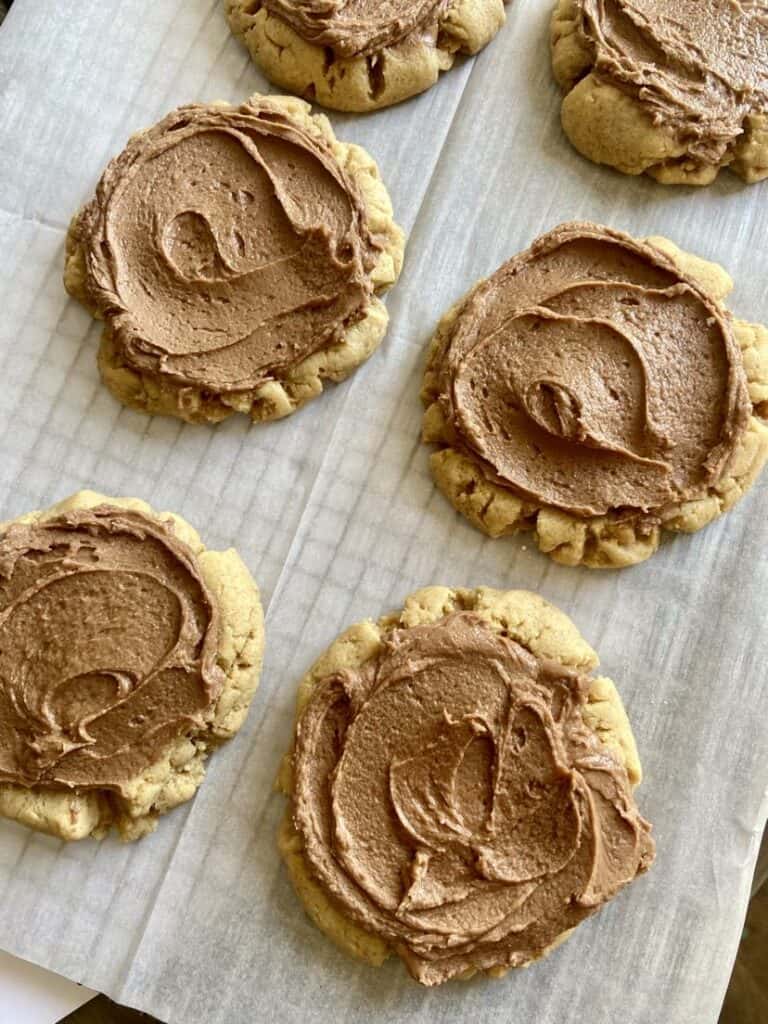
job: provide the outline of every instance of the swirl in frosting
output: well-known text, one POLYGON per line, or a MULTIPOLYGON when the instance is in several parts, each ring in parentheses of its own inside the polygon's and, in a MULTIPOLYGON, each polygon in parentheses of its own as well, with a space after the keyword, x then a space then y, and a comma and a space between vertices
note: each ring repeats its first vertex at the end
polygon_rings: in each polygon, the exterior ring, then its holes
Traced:
POLYGON ((530 249, 508 262, 470 294, 429 361, 438 402, 453 434, 451 444, 473 457, 491 480, 529 500, 580 515, 656 512, 702 494, 719 478, 747 425, 749 406, 744 368, 726 313, 662 253, 621 233, 589 224, 566 224, 541 237, 530 249))
POLYGON ((153 764, 177 738, 205 722, 224 682, 217 664, 218 614, 191 550, 160 523, 140 513, 105 505, 26 525, 11 524, 0 538, 0 781, 30 787, 115 790, 153 764))
POLYGON ((327 140, 265 99, 235 108, 222 105, 181 107, 150 129, 133 137, 124 151, 107 166, 93 201, 82 212, 76 232, 85 250, 88 295, 111 326, 116 349, 128 365, 142 372, 166 375, 179 385, 203 388, 218 393, 252 389, 342 337, 347 328, 362 317, 372 294, 370 275, 380 248, 369 231, 365 206, 355 182, 340 166, 327 140))
POLYGON ((380 654, 360 668, 320 679, 299 721, 294 756, 294 820, 314 875, 345 915, 393 946, 418 982, 432 986, 469 971, 525 965, 543 954, 558 938, 596 910, 651 863, 655 850, 648 825, 637 813, 626 771, 585 725, 581 713, 590 681, 555 663, 537 659, 520 645, 493 632, 477 614, 459 611, 431 625, 391 631, 380 654))
POLYGON ((594 54, 596 75, 636 97, 654 120, 674 129, 689 143, 689 152, 708 162, 720 163, 728 146, 742 133, 746 116, 755 113, 768 113, 768 7, 763 0, 674 0, 577 0, 582 36, 594 54))
POLYGON ((278 16, 289 25, 304 39, 316 45, 328 47, 336 57, 369 56, 398 43, 413 35, 436 42, 440 17, 454 0, 262 0, 262 6, 270 13, 278 16))

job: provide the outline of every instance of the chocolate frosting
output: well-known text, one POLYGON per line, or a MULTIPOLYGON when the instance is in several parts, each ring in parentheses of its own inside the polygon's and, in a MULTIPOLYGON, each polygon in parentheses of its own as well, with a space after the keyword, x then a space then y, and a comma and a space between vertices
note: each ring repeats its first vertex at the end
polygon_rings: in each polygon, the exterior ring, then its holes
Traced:
POLYGON ((637 98, 655 121, 676 130, 689 144, 689 152, 708 162, 720 163, 729 144, 742 132, 745 117, 754 112, 768 113, 768 5, 762 0, 640 0, 578 0, 583 38, 594 53, 596 74, 637 98))
POLYGON ((453 0, 262 0, 263 7, 270 13, 278 16, 288 24, 304 39, 316 45, 327 47, 337 57, 369 56, 414 36, 436 43, 439 19, 453 0))
POLYGON ((427 626, 391 631, 380 653, 361 668, 320 679, 299 721, 294 757, 294 819, 305 845, 305 856, 318 881, 346 915, 393 946, 418 982, 432 986, 468 971, 525 965, 543 954, 558 937, 591 914, 654 860, 650 827, 638 814, 625 770, 585 725, 581 713, 590 681, 552 662, 539 660, 520 645, 495 633, 475 613, 459 612, 427 626))
POLYGON ((88 294, 111 325, 117 349, 130 366, 149 373, 169 375, 178 384, 222 392, 252 389, 342 337, 347 327, 361 318, 373 292, 369 274, 381 248, 369 232, 364 203, 355 182, 340 166, 326 140, 265 99, 236 108, 219 105, 181 107, 152 128, 136 136, 104 172, 94 199, 82 213, 79 231, 86 253, 88 294))
POLYGON ((479 463, 489 478, 530 501, 582 515, 657 513, 703 493, 719 479, 747 425, 750 409, 744 370, 727 314, 660 251, 607 228, 578 223, 561 225, 503 266, 470 294, 430 361, 439 400, 458 447, 479 463))
POLYGON ((120 790, 123 785, 159 759, 175 739, 191 730, 200 729, 221 689, 223 676, 217 665, 218 613, 191 551, 162 524, 138 512, 105 505, 61 515, 32 525, 10 525, 0 538, 0 781, 31 787, 120 790))

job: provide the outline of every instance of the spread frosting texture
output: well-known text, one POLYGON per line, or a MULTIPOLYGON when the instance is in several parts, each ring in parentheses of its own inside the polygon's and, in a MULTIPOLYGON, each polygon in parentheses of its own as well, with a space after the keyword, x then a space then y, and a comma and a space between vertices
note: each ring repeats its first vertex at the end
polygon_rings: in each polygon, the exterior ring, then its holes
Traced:
POLYGON ((591 224, 566 224, 541 237, 530 249, 509 261, 470 294, 429 360, 436 398, 453 435, 451 444, 470 455, 492 481, 511 489, 524 499, 580 515, 655 514, 705 492, 721 475, 747 425, 750 409, 743 366, 726 313, 662 253, 623 234, 591 224))
POLYGON ((304 855, 320 883, 348 917, 392 945, 419 982, 432 986, 469 971, 525 965, 543 954, 560 936, 596 910, 651 863, 655 850, 648 825, 637 813, 625 770, 585 726, 581 713, 590 681, 552 662, 539 660, 513 641, 495 633, 474 613, 458 612, 430 625, 391 631, 380 653, 359 669, 321 678, 299 721, 294 756, 294 822, 304 841, 304 855))
POLYGON ((328 47, 335 56, 346 57, 370 55, 414 35, 435 43, 437 39, 439 17, 446 11, 452 0, 353 0, 262 0, 267 11, 280 17, 305 39, 313 44, 328 47))
POLYGON ((116 348, 127 364, 145 373, 166 375, 179 385, 208 389, 216 393, 254 389, 324 347, 341 340, 347 327, 362 318, 372 293, 370 274, 380 248, 368 229, 365 207, 356 184, 338 163, 327 140, 265 99, 234 108, 223 105, 181 107, 154 127, 135 136, 105 171, 94 199, 82 213, 78 230, 85 251, 88 294, 111 326, 116 348))
POLYGON ((768 4, 761 0, 681 0, 577 0, 583 17, 580 30, 595 54, 595 73, 637 98, 654 120, 673 128, 689 145, 690 153, 708 162, 720 162, 727 147, 742 131, 746 115, 768 111, 768 4))
POLYGON ((9 526, 0 539, 0 781, 33 787, 116 790, 154 763, 179 736, 203 723, 221 689, 223 678, 217 666, 218 614, 190 549, 161 524, 139 513, 105 505, 30 524, 9 526))

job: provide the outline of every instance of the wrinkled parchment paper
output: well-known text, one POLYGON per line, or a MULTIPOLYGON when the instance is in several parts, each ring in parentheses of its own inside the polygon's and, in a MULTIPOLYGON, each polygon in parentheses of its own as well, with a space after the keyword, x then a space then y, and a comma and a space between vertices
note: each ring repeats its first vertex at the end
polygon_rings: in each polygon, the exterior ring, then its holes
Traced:
POLYGON ((648 564, 616 574, 556 567, 523 538, 489 542, 452 511, 429 481, 426 450, 419 444, 419 385, 425 344, 440 313, 473 283, 560 220, 588 217, 640 235, 664 233, 686 248, 724 263, 738 282, 731 306, 746 319, 768 319, 767 184, 749 187, 727 174, 707 190, 671 189, 596 167, 577 157, 559 131, 559 95, 550 78, 547 41, 548 1, 514 0, 505 30, 477 60, 462 62, 423 98, 365 117, 331 116, 339 135, 365 145, 376 156, 410 240, 403 278, 388 300, 393 322, 383 347, 355 376, 285 422, 252 428, 240 417, 215 428, 190 426, 121 409, 99 382, 94 360, 99 330, 60 283, 66 224, 128 135, 184 101, 239 100, 267 85, 227 28, 219 0, 17 0, 0 33, 0 517, 40 507, 85 486, 175 509, 198 527, 209 547, 236 545, 262 587, 267 609, 267 658, 260 688, 242 734, 216 757, 195 802, 164 819, 155 835, 128 847, 113 840, 70 845, 0 822, 0 946, 172 1022, 377 1022, 531 1021, 537 1024, 705 1024, 716 1021, 739 936, 767 800, 768 760, 767 600, 768 476, 726 518, 693 537, 671 540, 648 564), (343 626, 396 607, 413 588, 435 583, 535 588, 570 614, 602 657, 602 670, 617 681, 631 716, 647 774, 638 801, 657 829, 658 863, 545 962, 496 982, 474 981, 427 992, 410 981, 396 960, 377 971, 342 956, 306 919, 279 864, 274 837, 284 801, 271 791, 278 760, 289 740, 296 682, 343 626))

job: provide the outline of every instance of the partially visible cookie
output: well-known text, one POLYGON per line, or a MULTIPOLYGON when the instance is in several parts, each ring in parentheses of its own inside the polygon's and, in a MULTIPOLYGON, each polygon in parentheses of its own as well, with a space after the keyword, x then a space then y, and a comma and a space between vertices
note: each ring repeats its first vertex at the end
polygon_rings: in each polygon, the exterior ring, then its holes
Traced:
POLYGON ((565 615, 536 595, 525 591, 468 590, 434 586, 411 594, 400 612, 352 626, 321 656, 299 685, 295 744, 284 760, 278 784, 291 801, 278 840, 295 889, 315 924, 349 953, 378 966, 394 951, 417 981, 429 986, 481 972, 496 977, 547 955, 577 926, 650 865, 655 854, 649 826, 639 814, 632 793, 642 774, 634 738, 618 693, 610 679, 591 675, 598 658, 565 615))
POLYGON ((263 618, 258 589, 236 551, 206 551, 194 529, 179 516, 154 512, 145 502, 82 491, 44 511, 31 513, 0 526, 0 815, 66 840, 103 836, 114 824, 124 840, 137 839, 154 829, 159 816, 191 798, 203 780, 207 755, 240 729, 258 683, 264 645, 263 618))
POLYGON ((721 303, 732 283, 721 267, 685 253, 663 238, 635 241, 627 235, 587 222, 557 226, 478 285, 444 317, 431 344, 422 390, 424 404, 423 441, 438 446, 430 461, 434 479, 456 509, 491 537, 532 529, 538 546, 559 563, 600 568, 624 567, 645 560, 657 549, 663 530, 694 532, 730 508, 752 484, 768 457, 768 428, 761 417, 768 407, 768 330, 733 318, 721 303))
POLYGON ((293 97, 263 97, 256 94, 239 107, 221 103, 181 107, 148 130, 137 133, 104 172, 93 199, 74 217, 68 232, 64 282, 68 291, 105 323, 98 363, 105 383, 121 402, 148 413, 170 414, 192 422, 217 422, 239 411, 258 421, 285 417, 322 392, 325 380, 341 381, 370 356, 384 338, 389 316, 378 296, 398 279, 403 259, 404 235, 393 220, 391 203, 374 161, 358 146, 337 141, 326 117, 311 115, 309 105, 293 97))
POLYGON ((274 84, 328 108, 346 111, 369 111, 393 105, 430 88, 442 72, 452 67, 456 53, 475 54, 490 42, 505 22, 504 0, 330 0, 226 0, 227 17, 233 32, 242 38, 253 59, 274 84))
POLYGON ((554 76, 565 92, 562 108, 562 127, 577 150, 589 159, 631 175, 646 173, 665 184, 707 185, 727 166, 751 184, 768 176, 768 23, 764 4, 733 3, 728 0, 677 0, 673 5, 662 0, 557 0, 551 24, 551 45, 554 76))

